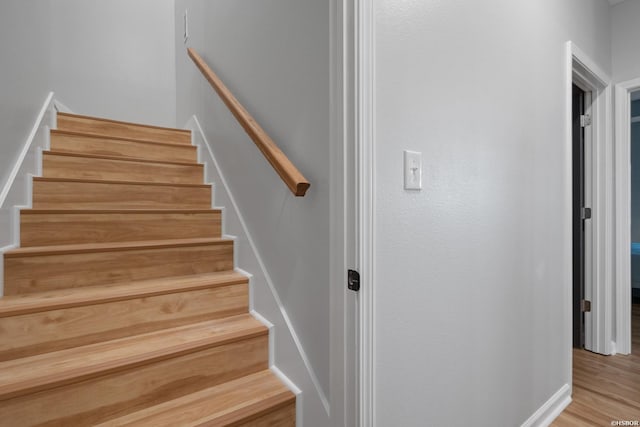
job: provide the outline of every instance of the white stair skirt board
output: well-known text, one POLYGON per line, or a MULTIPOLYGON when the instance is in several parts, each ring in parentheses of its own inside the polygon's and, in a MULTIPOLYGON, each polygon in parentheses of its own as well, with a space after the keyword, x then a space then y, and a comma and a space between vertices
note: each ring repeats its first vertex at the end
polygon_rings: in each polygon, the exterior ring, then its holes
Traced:
POLYGON ((571 402, 571 389, 569 385, 565 384, 527 420, 523 423, 521 427, 545 427, 550 425, 562 412, 571 402))
MULTIPOLYGON (((250 312, 252 316, 269 328, 269 367, 272 372, 288 387, 290 391, 296 395, 296 425, 302 425, 303 421, 302 417, 303 399, 302 392, 281 370, 274 365, 275 355, 274 340, 275 342, 275 332, 274 325, 253 309, 251 309, 250 312)), ((242 270, 243 269, 236 268, 235 270, 249 277, 250 283, 250 296, 254 293, 251 286, 252 278, 251 274, 242 270)), ((250 303, 250 307, 254 307, 252 301, 250 303)))
POLYGON ((250 309, 253 315, 262 320, 268 320, 267 325, 272 324, 273 348, 270 363, 272 370, 287 379, 287 383, 297 396, 297 426, 302 427, 304 418, 319 421, 316 425, 323 425, 322 420, 329 422, 330 408, 328 400, 322 389, 306 354, 261 258, 230 190, 215 158, 213 149, 203 131, 195 115, 185 124, 185 129, 191 130, 193 142, 198 148, 198 162, 205 164, 205 182, 214 183, 216 188, 214 206, 225 206, 223 233, 235 235, 238 243, 235 248, 239 253, 235 260, 242 260, 242 265, 236 264, 236 268, 252 272, 250 283, 250 309))
MULTIPOLYGON (((20 208, 30 208, 31 202, 32 176, 41 176, 41 152, 49 147, 49 129, 55 127, 56 112, 53 92, 50 92, 44 101, 39 113, 34 119, 34 124, 14 164, 8 179, 0 191, 0 254, 19 245, 19 214, 20 208)), ((3 295, 3 287, 4 275, 0 266, 0 295, 3 295)), ((3 256, 0 256, 0 264, 3 264, 3 256)))
POLYGON ((60 101, 58 100, 54 100, 54 105, 55 109, 57 112, 66 113, 73 113, 73 111, 60 101))

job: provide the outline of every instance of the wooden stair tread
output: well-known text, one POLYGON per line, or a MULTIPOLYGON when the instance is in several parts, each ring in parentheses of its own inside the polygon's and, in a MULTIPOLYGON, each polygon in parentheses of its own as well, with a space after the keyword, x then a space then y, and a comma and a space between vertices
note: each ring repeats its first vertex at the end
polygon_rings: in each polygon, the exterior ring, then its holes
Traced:
POLYGON ((148 138, 154 140, 159 139, 168 139, 178 143, 187 144, 191 144, 191 131, 189 130, 157 126, 109 119, 76 114, 57 112, 58 129, 92 130, 92 132, 99 132, 103 134, 112 134, 129 136, 135 135, 139 138, 148 138))
POLYGON ((146 426, 161 427, 186 426, 212 426, 233 425, 253 418, 295 402, 295 395, 280 382, 271 371, 265 370, 206 389, 100 424, 103 427, 146 426))
POLYGON ((134 209, 136 208, 128 209, 29 209, 20 209, 21 214, 35 215, 44 214, 125 214, 129 213, 136 214, 152 214, 156 213, 161 214, 169 214, 174 213, 178 214, 201 213, 221 212, 221 209, 217 208, 205 209, 134 209))
POLYGON ((50 137, 50 150, 58 152, 68 152, 99 155, 140 158, 151 160, 176 161, 197 164, 197 147, 189 143, 156 142, 152 140, 144 140, 114 135, 98 135, 87 133, 60 131, 52 131, 50 137))
POLYGON ((101 210, 90 210, 70 209, 57 211, 40 209, 37 213, 20 211, 20 247, 116 242, 198 238, 218 238, 222 236, 222 213, 220 209, 198 210, 101 210))
POLYGON ((247 314, 208 321, 115 340, 7 361, 0 363, 0 401, 23 395, 85 380, 91 378, 155 362, 238 341, 268 334, 268 329, 251 315, 247 314))
POLYGON ((43 152, 43 154, 59 156, 74 157, 78 157, 92 159, 99 159, 121 161, 130 162, 175 165, 204 168, 204 165, 200 163, 182 162, 159 160, 155 160, 142 158, 119 156, 96 154, 91 154, 76 152, 57 150, 49 150, 43 152))
POLYGON ((185 147, 191 148, 194 146, 180 143, 157 141, 132 137, 112 136, 112 135, 87 132, 82 132, 65 130, 55 129, 51 129, 52 136, 59 135, 79 136, 84 138, 95 139, 119 141, 132 142, 137 142, 147 144, 152 144, 164 146, 171 146, 184 148, 185 147))
POLYGON ((42 152, 42 177, 33 177, 32 208, 20 210, 20 247, 4 252, 5 297, 0 299, 0 331, 6 338, 0 346, 0 406, 6 419, 28 425, 183 426, 295 425, 295 395, 269 369, 269 329, 250 314, 249 277, 234 269, 234 240, 222 237, 222 210, 212 208, 212 185, 204 183, 204 165, 198 162, 198 148, 193 144, 191 131, 58 112, 58 130, 50 130, 50 150, 42 152))
POLYGON ((132 126, 150 128, 154 129, 181 132, 188 134, 190 134, 191 131, 184 129, 145 124, 138 123, 111 119, 106 118, 80 114, 74 113, 61 112, 57 112, 57 116, 63 116, 75 118, 88 119, 96 121, 108 122, 110 123, 128 125, 132 126))
POLYGON ((135 250, 144 249, 169 248, 185 246, 196 246, 222 244, 229 244, 234 241, 224 238, 192 238, 190 239, 180 239, 149 241, 120 242, 98 243, 44 246, 18 248, 10 250, 4 253, 5 258, 9 258, 33 256, 54 255, 82 253, 87 253, 117 251, 135 250))
POLYGON ((6 296, 0 299, 0 317, 5 317, 85 305, 90 305, 173 293, 239 284, 248 282, 247 276, 235 271, 217 272, 175 277, 170 277, 109 285, 95 286, 80 288, 66 289, 15 296, 6 296))
POLYGON ((145 186, 165 186, 176 187, 199 188, 209 188, 211 184, 187 184, 164 182, 150 182, 117 180, 119 181, 107 180, 86 179, 66 178, 55 178, 33 177, 33 181, 46 182, 58 182, 81 183, 106 184, 132 185, 145 186))
POLYGON ((85 180, 59 180, 33 178, 33 186, 32 207, 40 209, 128 209, 132 208, 147 209, 167 208, 174 209, 211 209, 212 185, 185 185, 137 182, 129 183, 125 181, 100 181, 92 182, 85 180))
POLYGON ((197 163, 189 163, 177 162, 170 155, 163 159, 150 158, 146 159, 132 156, 128 157, 113 155, 106 153, 76 153, 53 151, 45 151, 42 156, 42 176, 48 178, 55 178, 93 180, 130 181, 187 184, 203 184, 204 176, 204 167, 197 163))

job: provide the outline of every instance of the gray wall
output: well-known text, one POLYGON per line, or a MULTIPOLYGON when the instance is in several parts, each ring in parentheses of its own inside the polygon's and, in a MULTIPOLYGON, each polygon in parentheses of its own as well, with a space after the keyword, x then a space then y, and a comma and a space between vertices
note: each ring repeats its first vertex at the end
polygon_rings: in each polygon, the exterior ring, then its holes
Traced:
POLYGON ((50 53, 47 43, 50 37, 50 5, 48 1, 41 1, 5 0, 0 5, 0 160, 0 192, 4 186, 40 110, 51 88, 50 67, 50 53))
POLYGON ((77 113, 175 127, 175 83, 174 0, 103 0, 97 1, 75 0, 54 0, 51 17, 53 31, 51 36, 53 87, 58 98, 77 113))
POLYGON ((634 79, 640 77, 640 25, 638 25, 640 18, 640 1, 634 0, 627 0, 613 7, 611 13, 612 43, 612 55, 613 75, 614 81, 619 82, 634 79))
MULTIPOLYGON (((177 74, 177 121, 180 126, 193 114, 197 114, 268 272, 305 350, 312 369, 324 394, 328 395, 330 387, 330 282, 329 277, 330 183, 330 19, 329 2, 314 0, 270 0, 248 3, 234 0, 178 0, 176 4, 177 74), (182 40, 182 17, 185 7, 190 15, 190 39, 188 44, 199 52, 230 89, 312 184, 305 198, 295 198, 266 161, 253 142, 249 139, 187 56, 182 40)), ((285 372, 294 355, 280 355, 276 362, 285 372)), ((311 419, 309 425, 323 425, 320 419, 311 419)), ((238 259, 238 266, 243 267, 243 259, 238 259)))
POLYGON ((105 0, 88 2, 81 0, 49 0, 35 1, 5 0, 0 5, 0 56, 1 60, 0 99, 0 190, 5 186, 9 174, 43 104, 48 93, 54 91, 57 98, 78 113, 170 126, 175 126, 175 77, 174 0, 105 0))
POLYGON ((570 383, 568 312, 571 263, 567 261, 571 243, 568 232, 571 202, 567 200, 570 175, 566 135, 567 76, 566 42, 571 39, 606 71, 610 72, 610 18, 607 0, 468 1, 464 0, 432 1, 376 0, 376 158, 375 279, 376 419, 379 426, 434 426, 438 425, 519 426, 565 385, 570 383), (402 149, 423 152, 423 191, 409 192, 403 190, 402 149), (475 108, 461 110, 462 102, 475 108))

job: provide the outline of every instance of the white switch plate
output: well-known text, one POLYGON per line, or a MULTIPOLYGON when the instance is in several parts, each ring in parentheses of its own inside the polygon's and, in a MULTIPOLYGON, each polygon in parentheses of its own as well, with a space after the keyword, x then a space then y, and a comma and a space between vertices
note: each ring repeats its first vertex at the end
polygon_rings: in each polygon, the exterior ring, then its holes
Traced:
POLYGON ((413 151, 405 150, 404 153, 404 188, 407 190, 421 190, 422 186, 422 160, 421 162, 422 153, 413 151))

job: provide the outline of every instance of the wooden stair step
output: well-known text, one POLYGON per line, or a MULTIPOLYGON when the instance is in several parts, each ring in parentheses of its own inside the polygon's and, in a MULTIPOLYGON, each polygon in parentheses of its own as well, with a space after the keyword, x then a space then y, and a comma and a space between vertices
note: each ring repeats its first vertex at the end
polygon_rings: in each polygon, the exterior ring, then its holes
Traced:
POLYGON ((89 344, 222 317, 248 313, 248 278, 240 273, 226 271, 187 276, 162 278, 115 285, 96 286, 6 297, 0 299, 0 329, 4 338, 0 342, 0 361, 7 360, 89 344))
POLYGON ((20 243, 22 247, 87 243, 97 243, 192 238, 221 238, 221 213, 220 209, 194 210, 82 210, 77 209, 57 210, 25 209, 20 212, 20 243))
POLYGON ((33 177, 33 194, 32 207, 36 209, 206 209, 211 207, 211 185, 150 183, 94 180, 83 180, 33 177))
POLYGON ((159 331, 0 363, 0 425, 14 425, 17 419, 23 425, 69 425, 78 426, 93 425, 137 411, 267 369, 268 365, 268 328, 247 314, 159 331))
POLYGON ((23 247, 4 252, 5 295, 22 294, 69 288, 126 282, 172 276, 178 276, 229 270, 233 269, 233 241, 228 239, 212 238, 200 238, 196 239, 179 239, 155 241, 103 243, 30 247, 23 247))
POLYGON ((42 176, 32 179, 32 208, 20 211, 20 247, 4 253, 4 296, 0 301, 0 427, 20 425, 59 426, 131 425, 152 426, 295 426, 296 397, 269 369, 269 330, 249 312, 249 278, 234 269, 234 241, 221 237, 221 210, 212 209, 212 186, 204 184, 204 166, 197 163, 197 147, 192 144, 190 131, 138 124, 58 112, 58 130, 51 130, 50 151, 43 152, 42 176))
POLYGON ((235 271, 222 271, 184 276, 169 277, 124 283, 74 289, 65 289, 24 295, 6 296, 0 299, 0 318, 87 305, 100 304, 136 298, 142 298, 193 290, 200 290, 208 288, 236 284, 248 283, 248 278, 244 275, 235 271))
POLYGON ((208 321, 135 336, 68 349, 0 363, 0 401, 23 395, 57 387, 137 366, 143 363, 148 363, 197 351, 201 349, 267 334, 267 328, 248 314, 208 321))
POLYGON ((173 143, 159 143, 133 139, 57 130, 51 130, 51 137, 50 146, 52 152, 62 152, 99 155, 124 157, 147 160, 197 163, 197 146, 173 143))
POLYGON ((125 137, 130 137, 145 140, 171 142, 185 144, 191 144, 191 132, 187 130, 147 125, 87 116, 59 112, 57 115, 57 125, 58 129, 80 132, 84 132, 125 137))
POLYGON ((99 427, 119 427, 134 426, 167 427, 181 426, 185 427, 208 426, 238 426, 254 422, 250 425, 295 426, 295 395, 278 380, 272 372, 266 370, 191 394, 100 424, 99 427), (259 424, 261 420, 269 423, 259 424))
POLYGON ((143 182, 157 182, 187 184, 202 184, 204 179, 204 167, 200 164, 155 161, 134 159, 124 157, 92 155, 73 153, 47 151, 43 153, 43 177, 50 178, 64 178, 98 180, 134 181, 143 182))

